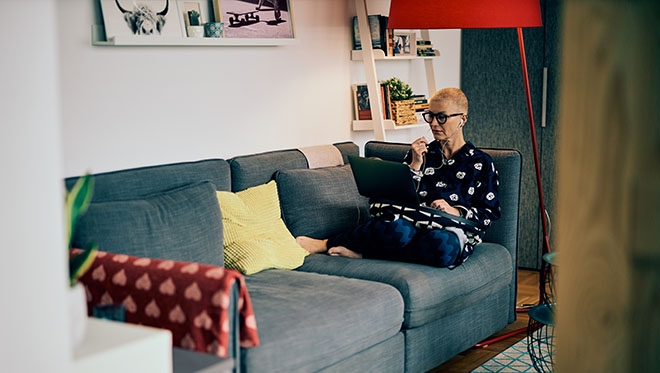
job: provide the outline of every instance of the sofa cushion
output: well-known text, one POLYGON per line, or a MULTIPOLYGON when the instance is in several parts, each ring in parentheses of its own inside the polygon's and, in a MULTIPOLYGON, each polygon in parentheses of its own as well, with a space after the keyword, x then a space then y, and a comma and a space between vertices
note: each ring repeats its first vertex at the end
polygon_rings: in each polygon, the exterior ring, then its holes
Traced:
POLYGON ((222 266, 224 262, 222 248, 222 222, 216 196, 216 186, 209 182, 203 182, 152 195, 138 199, 100 202, 92 202, 86 214, 81 217, 75 230, 73 245, 77 247, 84 247, 86 243, 93 241, 97 243, 101 251, 142 257, 194 262, 222 266))
POLYGON ((253 274, 268 268, 292 269, 301 265, 308 252, 299 246, 282 221, 276 183, 272 181, 266 184, 249 188, 238 193, 224 192, 216 192, 222 214, 224 238, 225 262, 226 267, 235 269, 245 274, 253 274))
POLYGON ((331 235, 348 230, 369 218, 368 205, 368 199, 359 194, 349 165, 344 166, 313 169, 278 171, 276 177, 284 222, 294 236, 306 235, 316 238, 326 238, 331 235))
POLYGON ((397 288, 405 301, 404 324, 405 328, 414 328, 459 311, 480 301, 488 295, 509 287, 514 272, 510 253, 501 244, 483 243, 476 247, 474 252, 466 262, 453 270, 422 265, 371 259, 355 259, 318 254, 310 255, 298 270, 369 280, 389 284, 397 288))
POLYGON ((315 372, 339 362, 383 341, 391 338, 399 333, 403 319, 403 301, 398 291, 389 285, 367 281, 295 271, 269 270, 245 277, 259 331, 260 346, 245 351, 242 369, 248 372, 315 372))

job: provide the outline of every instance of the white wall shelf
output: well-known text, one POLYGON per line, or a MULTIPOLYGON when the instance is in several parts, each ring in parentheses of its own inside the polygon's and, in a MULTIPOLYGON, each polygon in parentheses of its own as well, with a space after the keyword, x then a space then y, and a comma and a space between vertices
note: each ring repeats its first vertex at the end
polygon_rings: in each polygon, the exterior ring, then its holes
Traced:
MULTIPOLYGON (((392 61, 403 60, 428 60, 433 59, 439 57, 439 51, 435 50, 436 56, 423 56, 409 55, 389 56, 385 56, 385 52, 381 49, 373 49, 372 51, 374 60, 388 60, 392 61)), ((351 50, 351 60, 356 61, 363 61, 363 50, 351 50)))
MULTIPOLYGON (((440 55, 436 49, 436 56, 423 56, 409 55, 387 56, 382 49, 374 49, 372 46, 371 33, 368 20, 367 0, 352 0, 358 20, 358 27, 361 38, 362 50, 351 50, 351 60, 362 62, 364 66, 368 93, 370 98, 371 110, 372 120, 353 120, 352 125, 353 131, 373 131, 375 139, 379 141, 386 141, 386 130, 403 130, 428 126, 424 124, 396 125, 393 120, 383 118, 384 109, 382 102, 380 85, 378 81, 375 61, 382 61, 420 60, 424 61, 428 92, 429 96, 436 92, 436 83, 434 67, 434 59, 440 55)), ((430 40, 429 30, 421 30, 421 35, 424 40, 430 40)))
POLYGON ((150 46, 209 46, 216 47, 247 46, 272 46, 291 45, 297 42, 295 38, 186 38, 165 37, 157 36, 117 36, 106 39, 103 25, 92 25, 92 45, 97 46, 139 46, 143 47, 150 46))

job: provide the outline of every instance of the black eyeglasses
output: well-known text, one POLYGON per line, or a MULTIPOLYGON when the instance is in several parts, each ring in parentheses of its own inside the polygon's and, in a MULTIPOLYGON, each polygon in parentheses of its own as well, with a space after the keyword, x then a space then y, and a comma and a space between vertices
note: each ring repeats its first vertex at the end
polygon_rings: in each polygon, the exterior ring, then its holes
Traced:
POLYGON ((463 113, 456 113, 448 115, 446 115, 443 113, 435 113, 428 111, 426 111, 422 114, 424 119, 427 123, 431 124, 434 118, 436 119, 438 124, 442 125, 446 123, 447 119, 451 117, 463 115, 463 113))

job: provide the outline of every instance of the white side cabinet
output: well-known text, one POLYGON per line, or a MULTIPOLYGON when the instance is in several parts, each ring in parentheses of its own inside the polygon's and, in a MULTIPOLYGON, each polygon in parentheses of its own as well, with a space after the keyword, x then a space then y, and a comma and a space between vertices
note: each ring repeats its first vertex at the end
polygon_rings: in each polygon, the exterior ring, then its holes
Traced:
POLYGON ((93 318, 89 318, 84 339, 80 345, 74 349, 73 364, 73 372, 116 373, 172 373, 172 337, 170 332, 166 330, 93 318))

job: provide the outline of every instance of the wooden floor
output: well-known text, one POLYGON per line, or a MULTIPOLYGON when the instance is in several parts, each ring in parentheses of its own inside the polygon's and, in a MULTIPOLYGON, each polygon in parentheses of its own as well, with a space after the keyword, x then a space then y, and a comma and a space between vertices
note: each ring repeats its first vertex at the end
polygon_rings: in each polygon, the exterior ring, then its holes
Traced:
MULTIPOLYGON (((525 331, 485 347, 478 348, 474 347, 458 355, 441 365, 431 370, 430 373, 461 373, 470 372, 499 353, 517 342, 525 336, 525 331)), ((525 270, 518 270, 518 283, 517 306, 534 305, 538 304, 539 291, 538 287, 539 271, 525 270)), ((526 312, 518 312, 516 321, 492 337, 503 335, 516 330, 527 327, 529 318, 526 312)))

